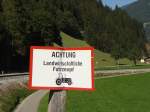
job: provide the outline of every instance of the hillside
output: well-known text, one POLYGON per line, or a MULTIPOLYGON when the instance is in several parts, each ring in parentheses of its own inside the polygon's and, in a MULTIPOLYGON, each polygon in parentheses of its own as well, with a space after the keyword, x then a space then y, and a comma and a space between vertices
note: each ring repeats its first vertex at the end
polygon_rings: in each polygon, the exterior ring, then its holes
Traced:
MULTIPOLYGON (((109 55, 111 54, 105 53, 97 50, 93 51, 95 52, 95 68, 99 68, 103 67, 114 66, 116 65, 116 61, 109 55)), ((63 39, 63 43, 65 47, 82 47, 89 46, 85 41, 79 40, 72 37, 64 33, 61 33, 62 39, 63 39)), ((130 61, 127 59, 121 59, 120 62, 120 64, 125 65, 130 65, 132 64, 131 61, 130 61)))
MULTIPOLYGON (((1 6, 0 21, 0 44, 0 50, 4 52, 2 54, 0 57, 0 71, 28 71, 29 50, 30 46, 37 46, 52 45, 53 43, 62 44, 60 37, 60 31, 64 32, 69 35, 75 38, 80 39, 84 39, 88 44, 93 46, 97 49, 106 53, 99 52, 94 54, 99 55, 95 62, 97 66, 110 66, 115 65, 116 62, 110 57, 113 56, 117 61, 121 57, 126 57, 130 59, 136 63, 136 60, 140 58, 143 54, 145 43, 145 38, 142 25, 138 21, 134 20, 123 11, 118 8, 114 10, 109 9, 103 5, 101 0, 38 0, 26 0, 28 1, 20 0, 2 0, 1 6), (20 65, 19 67, 16 65, 20 65)), ((82 46, 87 44, 81 41, 73 40, 68 41, 67 45, 72 47, 73 45, 78 46, 82 46)), ((124 65, 125 63, 120 62, 124 65)))
POLYGON ((129 15, 134 18, 143 23, 144 25, 145 30, 147 38, 148 38, 149 41, 150 39, 150 0, 139 0, 131 4, 127 5, 121 8, 125 10, 126 10, 129 15))
POLYGON ((125 9, 128 13, 129 15, 135 18, 144 23, 147 22, 149 22, 150 20, 150 0, 139 0, 131 4, 125 6, 121 9, 125 9))

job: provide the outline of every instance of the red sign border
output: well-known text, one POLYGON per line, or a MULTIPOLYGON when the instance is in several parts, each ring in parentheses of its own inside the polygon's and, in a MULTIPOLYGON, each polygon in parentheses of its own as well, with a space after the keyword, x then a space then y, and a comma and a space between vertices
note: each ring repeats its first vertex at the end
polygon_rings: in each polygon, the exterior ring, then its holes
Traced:
POLYGON ((82 90, 93 91, 95 90, 94 85, 94 48, 92 47, 73 47, 71 48, 59 47, 43 46, 31 46, 30 49, 30 60, 29 64, 30 62, 29 67, 29 89, 40 90, 82 90), (32 74, 33 58, 33 49, 44 49, 59 50, 91 50, 91 76, 92 88, 83 88, 67 87, 44 87, 36 86, 32 86, 32 74))

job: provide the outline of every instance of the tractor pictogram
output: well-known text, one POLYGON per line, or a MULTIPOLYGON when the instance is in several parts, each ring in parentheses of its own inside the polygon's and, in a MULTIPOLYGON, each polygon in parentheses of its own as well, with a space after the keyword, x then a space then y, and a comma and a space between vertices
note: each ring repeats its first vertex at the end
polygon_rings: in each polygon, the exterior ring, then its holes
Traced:
POLYGON ((61 85, 63 83, 67 83, 68 85, 72 85, 72 79, 70 78, 64 78, 62 74, 59 74, 59 76, 56 80, 56 84, 59 85, 61 85))

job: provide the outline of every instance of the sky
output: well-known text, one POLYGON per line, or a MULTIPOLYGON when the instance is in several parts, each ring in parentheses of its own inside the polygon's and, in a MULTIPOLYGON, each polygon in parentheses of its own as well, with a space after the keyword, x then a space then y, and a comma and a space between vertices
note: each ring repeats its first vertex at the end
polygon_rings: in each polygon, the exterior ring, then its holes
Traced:
POLYGON ((102 0, 104 5, 106 5, 112 8, 113 10, 117 4, 119 7, 120 7, 131 3, 135 1, 138 1, 136 0, 102 0))

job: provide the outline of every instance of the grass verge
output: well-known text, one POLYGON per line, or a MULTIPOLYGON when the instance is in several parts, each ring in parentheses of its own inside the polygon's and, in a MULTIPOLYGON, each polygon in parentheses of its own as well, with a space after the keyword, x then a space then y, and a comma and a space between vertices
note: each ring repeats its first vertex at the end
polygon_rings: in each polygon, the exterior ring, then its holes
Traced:
POLYGON ((48 93, 41 99, 40 104, 38 108, 38 112, 47 112, 48 110, 48 102, 49 94, 48 93))
MULTIPOLYGON (((103 79, 99 79, 95 80, 95 86, 96 90, 92 92, 84 91, 68 91, 67 102, 66 112, 149 112, 150 108, 150 85, 150 73, 146 73, 142 74, 138 74, 136 75, 116 77, 103 79)), ((47 102, 48 96, 46 95, 41 101, 41 107, 41 111, 37 111, 40 112, 46 112, 47 106, 47 102)))
POLYGON ((0 112, 12 112, 21 101, 26 97, 32 93, 34 92, 29 90, 24 86, 20 86, 16 85, 11 84, 13 85, 10 85, 10 87, 8 87, 6 91, 0 91, 0 112))
POLYGON ((149 112, 150 108, 150 83, 150 73, 146 73, 144 74, 128 76, 117 77, 104 79, 99 79, 95 81, 95 86, 96 90, 94 92, 78 91, 68 91, 67 104, 67 112, 149 112))

